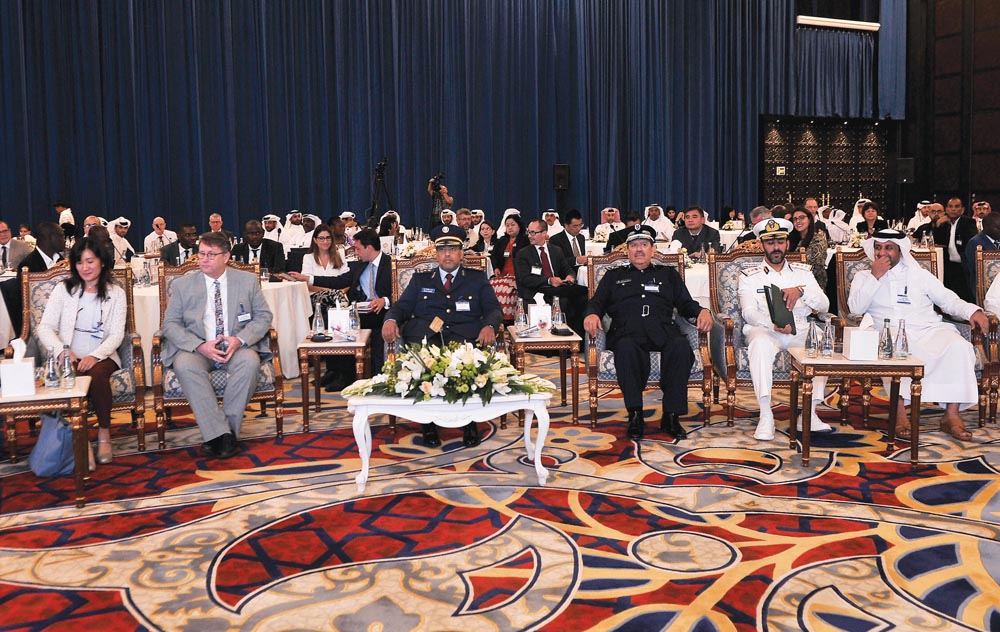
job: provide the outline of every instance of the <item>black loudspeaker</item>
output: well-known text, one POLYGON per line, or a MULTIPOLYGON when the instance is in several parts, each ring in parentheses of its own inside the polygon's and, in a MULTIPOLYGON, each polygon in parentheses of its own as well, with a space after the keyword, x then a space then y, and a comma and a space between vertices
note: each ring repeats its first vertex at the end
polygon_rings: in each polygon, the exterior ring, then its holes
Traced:
POLYGON ((915 167, 913 158, 898 158, 896 161, 896 182, 901 184, 914 182, 915 167))
POLYGON ((555 191, 565 191, 569 189, 570 185, 570 168, 568 164, 553 164, 553 187, 555 191))

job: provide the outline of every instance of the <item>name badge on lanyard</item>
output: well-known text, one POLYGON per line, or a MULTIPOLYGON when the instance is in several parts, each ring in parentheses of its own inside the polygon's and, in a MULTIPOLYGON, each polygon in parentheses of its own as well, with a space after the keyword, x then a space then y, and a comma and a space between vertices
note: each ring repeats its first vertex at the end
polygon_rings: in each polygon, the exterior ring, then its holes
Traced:
POLYGON ((897 292, 897 304, 904 304, 908 305, 912 303, 911 302, 908 296, 908 286, 904 286, 904 287, 902 292, 897 292))
POLYGON ((252 317, 250 313, 246 311, 242 302, 239 307, 239 311, 237 319, 238 323, 245 323, 250 321, 252 317))
POLYGON ((654 292, 658 293, 659 291, 659 285, 657 284, 647 284, 645 285, 644 286, 644 290, 648 292, 654 292))

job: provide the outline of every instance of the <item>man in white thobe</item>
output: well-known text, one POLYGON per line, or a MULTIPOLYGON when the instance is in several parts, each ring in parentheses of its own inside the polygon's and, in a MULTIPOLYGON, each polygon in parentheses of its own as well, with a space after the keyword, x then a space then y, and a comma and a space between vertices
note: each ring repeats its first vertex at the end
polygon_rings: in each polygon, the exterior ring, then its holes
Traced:
MULTIPOLYGON (((870 315, 879 327, 888 318, 891 332, 896 335, 899 320, 904 320, 910 354, 925 362, 922 384, 922 399, 946 407, 939 428, 959 440, 968 440, 972 437, 958 414, 978 402, 978 391, 975 373, 975 353, 971 344, 963 338, 952 324, 943 322, 935 307, 986 332, 988 321, 983 311, 976 305, 966 302, 915 261, 910 254, 910 242, 906 234, 893 230, 881 230, 861 244, 872 263, 870 271, 859 271, 852 282, 847 304, 852 313, 870 315)), ((900 387, 900 404, 897 408, 897 430, 902 439, 908 438, 910 429, 904 407, 908 402, 910 380, 902 379, 900 387)))
POLYGON ((921 226, 931 222, 932 220, 930 213, 932 202, 924 200, 917 203, 917 210, 913 217, 909 221, 906 227, 908 231, 914 231, 921 226))
POLYGON ((283 231, 283 227, 280 220, 280 217, 274 214, 267 214, 262 217, 262 225, 264 229, 264 239, 269 239, 276 242, 280 242, 280 238, 283 231))
MULTIPOLYGON (((773 364, 778 351, 794 346, 804 346, 808 328, 808 316, 815 311, 824 312, 829 309, 829 300, 812 273, 810 265, 787 261, 785 257, 788 247, 788 235, 793 228, 791 222, 781 218, 768 218, 757 223, 753 228, 765 253, 760 265, 745 270, 739 279, 738 289, 741 311, 745 321, 743 332, 746 340, 750 371, 755 393, 760 405, 760 419, 753 437, 761 442, 774 439, 774 418, 771 406, 771 391, 773 383, 773 364), (781 289, 787 307, 793 314, 795 323, 794 334, 790 325, 780 328, 772 322, 764 291, 772 285, 781 289)), ((832 427, 819 420, 816 410, 817 403, 823 399, 826 377, 815 377, 813 381, 811 431, 830 431, 832 427)))
POLYGON ((287 215, 285 225, 279 240, 285 251, 286 258, 293 248, 309 247, 309 242, 304 239, 305 233, 305 229, 302 224, 303 215, 299 210, 294 210, 287 215))
POLYGON ((656 204, 645 207, 645 218, 642 222, 642 224, 653 228, 656 234, 657 241, 671 241, 676 227, 673 221, 669 220, 663 213, 662 207, 656 204))

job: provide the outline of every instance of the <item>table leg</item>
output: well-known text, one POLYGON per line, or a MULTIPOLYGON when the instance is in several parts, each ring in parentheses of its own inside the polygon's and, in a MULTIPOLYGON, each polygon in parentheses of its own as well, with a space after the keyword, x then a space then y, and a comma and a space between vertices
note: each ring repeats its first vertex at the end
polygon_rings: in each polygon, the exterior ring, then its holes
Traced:
POLYGON ((579 425, 579 361, 579 353, 575 345, 571 350, 572 388, 572 421, 573 425, 579 425))
POLYGON ((303 419, 303 432, 309 432, 309 377, 310 373, 309 368, 309 360, 305 350, 301 350, 299 357, 303 419))
POLYGON ((842 379, 840 392, 841 396, 840 406, 841 418, 841 425, 848 425, 848 411, 850 399, 849 391, 850 385, 850 380, 847 376, 842 379))
POLYGON ((362 379, 366 377, 366 365, 364 348, 355 350, 355 370, 357 379, 362 379))
POLYGON ((896 426, 896 421, 898 413, 899 401, 900 377, 893 377, 891 381, 889 399, 889 409, 887 449, 890 454, 894 449, 895 438, 897 429, 896 426))
POLYGON ((371 430, 368 421, 367 408, 359 407, 354 416, 353 425, 353 430, 361 462, 361 467, 356 479, 358 493, 364 493, 369 471, 369 462, 372 449, 371 430))
POLYGON ((318 413, 321 408, 321 397, 320 388, 321 384, 320 361, 321 360, 320 356, 313 356, 314 387, 315 391, 315 406, 314 411, 318 413))
POLYGON ((790 371, 790 417, 793 421, 789 425, 789 449, 798 451, 796 427, 794 421, 798 413, 798 397, 800 378, 800 370, 793 368, 790 371))
MULTIPOLYGON (((523 374, 524 372, 526 360, 525 359, 525 348, 523 344, 521 345, 515 345, 515 349, 514 358, 515 362, 514 366, 518 371, 518 372, 523 374)), ((525 413, 523 410, 519 410, 517 414, 520 428, 525 426, 525 413)), ((502 419, 502 428, 505 428, 505 421, 502 419)))
POLYGON ((542 452, 550 421, 547 410, 543 402, 539 407, 523 409, 525 415, 524 434, 525 446, 528 457, 533 461, 539 485, 545 486, 548 474, 542 463, 542 452), (531 424, 533 415, 538 417, 538 433, 536 446, 533 446, 530 437, 531 424))
POLYGON ((910 420, 911 426, 911 469, 915 471, 918 465, 919 424, 920 410, 920 404, 922 389, 921 378, 915 376, 911 381, 911 416, 910 420))
POLYGON ((76 507, 81 508, 86 504, 85 487, 85 478, 89 476, 89 459, 87 453, 89 449, 89 443, 81 412, 81 404, 80 400, 75 400, 69 411, 69 420, 71 424, 73 437, 75 489, 76 493, 76 507))
POLYGON ((869 425, 872 381, 871 378, 867 377, 863 379, 862 400, 862 412, 863 428, 867 429, 869 425))
MULTIPOLYGON (((811 432, 811 403, 813 388, 813 383, 811 378, 807 377, 803 382, 802 387, 802 414, 803 420, 802 427, 802 452, 801 459, 803 467, 808 467, 810 462, 811 432)), ((797 419, 792 419, 790 427, 795 428, 797 424, 797 419)))
POLYGON ((16 420, 13 415, 6 415, 4 418, 5 429, 7 441, 10 453, 10 463, 17 463, 17 449, 16 426, 16 420))
POLYGON ((566 364, 567 356, 565 350, 560 350, 559 353, 560 370, 561 382, 561 402, 560 406, 566 406, 567 384, 567 379, 566 364))

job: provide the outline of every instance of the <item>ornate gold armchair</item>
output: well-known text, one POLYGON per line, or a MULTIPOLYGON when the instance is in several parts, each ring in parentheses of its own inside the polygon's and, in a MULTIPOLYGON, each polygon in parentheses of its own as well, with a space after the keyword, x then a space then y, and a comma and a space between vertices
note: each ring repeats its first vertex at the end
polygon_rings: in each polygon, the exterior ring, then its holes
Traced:
MULTIPOLYGON (((605 317, 602 329, 592 338, 585 333, 591 428, 596 426, 599 389, 617 389, 619 384, 614 361, 614 353, 606 347, 606 332, 611 320, 605 317)), ((687 338, 695 357, 688 383, 699 387, 702 392, 703 414, 703 424, 707 425, 710 419, 713 385, 713 367, 709 343, 709 334, 700 331, 685 319, 677 317, 675 321, 681 331, 687 338)), ((588 257, 588 297, 592 298, 600 281, 609 270, 629 264, 626 250, 617 248, 608 254, 588 257)), ((682 253, 670 255, 657 252, 653 258, 655 263, 675 267, 683 282, 685 275, 682 253)), ((661 352, 650 352, 650 376, 646 389, 660 388, 661 352)))
MULTIPOLYGON (((154 407, 159 445, 161 449, 165 447, 165 426, 166 414, 170 409, 189 405, 172 368, 163 366, 161 357, 163 340, 162 331, 158 330, 152 339, 151 363, 153 376, 154 407)), ((280 356, 277 334, 273 326, 269 332, 271 358, 261 363, 257 388, 250 401, 272 401, 275 407, 276 433, 279 438, 283 435, 283 375, 280 365, 280 356)), ((195 257, 180 266, 166 266, 161 261, 158 266, 160 318, 161 326, 170 297, 173 282, 184 275, 198 270, 197 258, 195 257)), ((210 378, 217 397, 222 398, 228 376, 224 369, 210 372, 210 378)), ((253 273, 259 281, 259 263, 242 264, 231 261, 227 265, 235 269, 253 273)))

